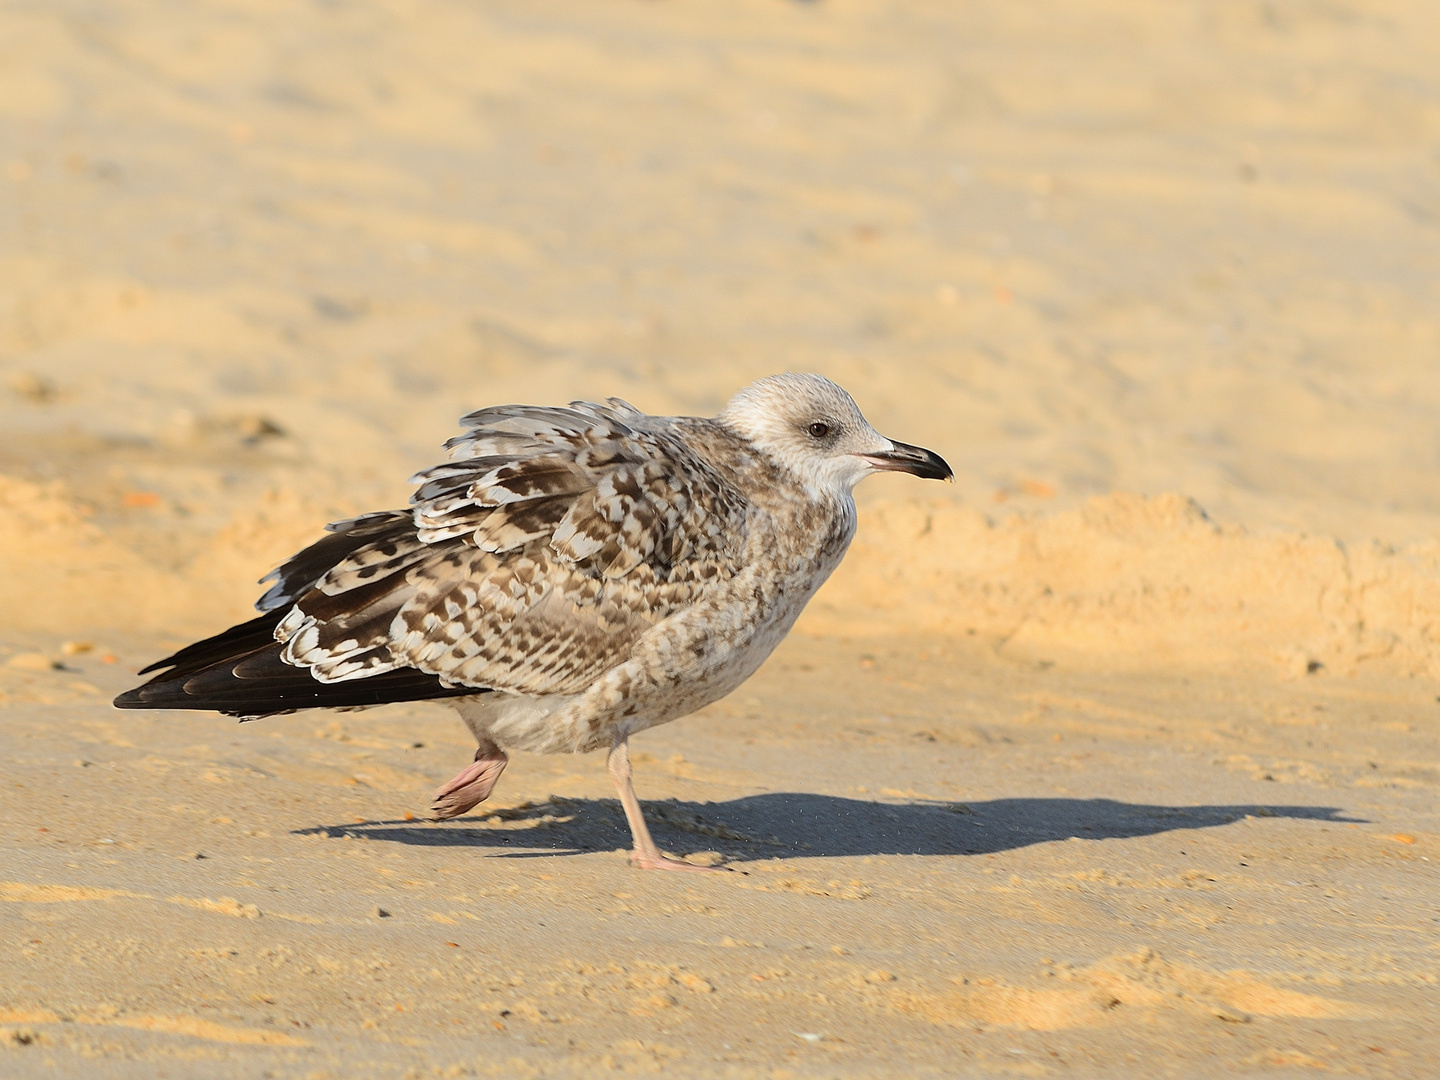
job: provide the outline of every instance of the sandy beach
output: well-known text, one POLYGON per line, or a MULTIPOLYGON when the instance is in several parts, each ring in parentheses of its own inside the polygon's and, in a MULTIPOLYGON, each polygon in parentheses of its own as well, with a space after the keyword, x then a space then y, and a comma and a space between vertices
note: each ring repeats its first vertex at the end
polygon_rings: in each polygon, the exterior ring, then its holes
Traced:
POLYGON ((1440 1045, 1440 222, 1440 12, 1419 0, 1034 4, 626 0, 546 3, 12 0, 0 4, 0 921, 0 1077, 590 1077, 619 1074, 738 1078, 1430 1076, 1440 1045), (885 475, 859 488, 860 532, 845 562, 762 671, 727 700, 635 740, 636 783, 663 849, 732 872, 666 876, 626 866, 627 831, 601 758, 516 755, 493 799, 452 823, 427 820, 430 792, 469 759, 474 742, 449 709, 428 703, 243 724, 208 713, 116 712, 109 703, 149 661, 249 616, 260 575, 343 516, 405 504, 408 476, 438 460, 460 414, 487 404, 624 397, 648 412, 711 415, 745 382, 781 370, 821 371, 848 388, 878 430, 945 455, 954 487, 885 475))

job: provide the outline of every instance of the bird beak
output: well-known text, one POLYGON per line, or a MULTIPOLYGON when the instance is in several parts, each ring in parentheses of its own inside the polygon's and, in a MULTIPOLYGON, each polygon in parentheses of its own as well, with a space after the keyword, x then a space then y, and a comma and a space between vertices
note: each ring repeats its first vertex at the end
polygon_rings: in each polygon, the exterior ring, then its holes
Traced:
POLYGON ((938 455, 927 449, 899 442, 892 441, 892 449, 884 452, 857 455, 878 470, 908 472, 921 478, 953 481, 953 472, 948 464, 938 455))

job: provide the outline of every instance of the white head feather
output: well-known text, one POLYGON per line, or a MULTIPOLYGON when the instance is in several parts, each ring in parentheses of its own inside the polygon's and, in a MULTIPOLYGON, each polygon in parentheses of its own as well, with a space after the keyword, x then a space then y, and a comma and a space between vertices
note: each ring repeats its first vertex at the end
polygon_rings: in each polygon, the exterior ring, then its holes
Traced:
POLYGON ((883 437, 870 426, 849 394, 834 382, 818 374, 785 373, 764 378, 740 390, 716 419, 740 435, 807 486, 835 496, 848 496, 859 481, 878 471, 908 471, 924 476, 949 479, 950 469, 936 455, 883 437))

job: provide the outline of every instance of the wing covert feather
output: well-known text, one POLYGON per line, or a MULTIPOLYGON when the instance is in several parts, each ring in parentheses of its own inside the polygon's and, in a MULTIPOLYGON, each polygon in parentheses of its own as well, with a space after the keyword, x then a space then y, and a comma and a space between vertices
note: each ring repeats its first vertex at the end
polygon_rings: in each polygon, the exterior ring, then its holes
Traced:
POLYGON ((705 591, 738 572, 744 557, 747 504, 742 494, 682 437, 673 422, 649 417, 616 398, 602 405, 577 402, 566 408, 511 406, 478 410, 462 420, 468 431, 447 443, 451 460, 419 474, 411 511, 368 516, 331 527, 345 535, 367 528, 376 534, 357 550, 353 536, 339 559, 320 570, 328 537, 281 565, 262 604, 294 604, 276 629, 287 662, 307 667, 324 683, 360 679, 407 666, 436 675, 446 684, 529 693, 576 693, 626 658, 648 627, 695 602, 705 591))

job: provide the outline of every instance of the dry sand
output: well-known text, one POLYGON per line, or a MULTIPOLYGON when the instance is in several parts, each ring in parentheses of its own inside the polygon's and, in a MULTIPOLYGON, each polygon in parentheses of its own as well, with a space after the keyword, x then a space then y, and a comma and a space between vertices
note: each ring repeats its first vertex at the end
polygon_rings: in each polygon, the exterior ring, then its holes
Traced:
POLYGON ((1440 9, 1419 0, 1099 0, 1089 3, 545 3, 10 0, 0 5, 0 816, 0 1076, 812 1077, 1433 1075, 1440 965, 1440 483, 1440 9), (470 756, 460 723, 433 705, 281 718, 241 728, 210 714, 115 713, 107 701, 163 650, 246 616, 257 576, 336 516, 401 504, 461 412, 488 403, 621 395, 652 411, 712 412, 744 381, 778 369, 824 370, 850 388, 880 430, 938 449, 958 470, 954 490, 887 476, 862 488, 862 532, 846 563, 769 665, 729 700, 638 740, 637 779, 663 846, 735 871, 682 878, 628 870, 623 822, 598 758, 518 758, 482 811, 446 825, 423 820, 428 792, 470 756))

